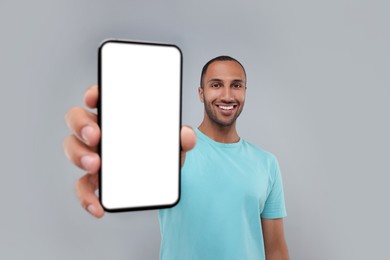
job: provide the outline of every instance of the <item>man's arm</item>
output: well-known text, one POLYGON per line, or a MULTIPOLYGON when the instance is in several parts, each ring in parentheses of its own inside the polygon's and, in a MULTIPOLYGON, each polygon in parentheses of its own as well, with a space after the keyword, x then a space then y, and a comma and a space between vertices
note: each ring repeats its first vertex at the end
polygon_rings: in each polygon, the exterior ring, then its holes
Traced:
POLYGON ((264 242, 266 258, 268 260, 289 260, 289 257, 287 245, 284 236, 283 218, 273 219, 266 219, 262 218, 261 220, 264 242))

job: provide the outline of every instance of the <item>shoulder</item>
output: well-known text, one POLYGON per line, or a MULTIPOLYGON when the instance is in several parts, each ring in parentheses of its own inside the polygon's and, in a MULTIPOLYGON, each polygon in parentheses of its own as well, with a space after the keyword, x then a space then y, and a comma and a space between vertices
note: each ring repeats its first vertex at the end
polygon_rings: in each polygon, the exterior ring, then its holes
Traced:
POLYGON ((270 191, 273 189, 278 190, 282 189, 281 182, 281 173, 278 161, 275 155, 274 154, 246 141, 244 144, 256 154, 257 160, 258 165, 261 165, 268 175, 268 183, 269 187, 273 187, 268 191, 270 191))
POLYGON ((271 162, 275 162, 277 161, 276 156, 272 153, 268 151, 267 151, 262 148, 243 139, 242 144, 243 142, 243 146, 248 152, 252 153, 260 159, 262 159, 271 162))
POLYGON ((243 146, 247 154, 247 155, 260 164, 264 167, 265 166, 271 174, 272 176, 275 172, 279 171, 279 166, 278 161, 276 157, 273 153, 269 152, 258 146, 245 140, 243 140, 243 146))

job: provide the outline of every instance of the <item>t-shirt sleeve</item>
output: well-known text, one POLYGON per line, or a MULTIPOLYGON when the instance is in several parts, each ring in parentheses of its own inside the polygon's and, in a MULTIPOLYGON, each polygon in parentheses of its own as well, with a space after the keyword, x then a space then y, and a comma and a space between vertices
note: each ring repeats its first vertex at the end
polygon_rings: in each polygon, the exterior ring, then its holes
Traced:
POLYGON ((269 190, 268 195, 262 212, 260 216, 262 218, 272 219, 275 218, 282 218, 287 216, 285 205, 283 186, 279 165, 276 158, 274 158, 272 165, 270 168, 271 173, 270 171, 269 190))

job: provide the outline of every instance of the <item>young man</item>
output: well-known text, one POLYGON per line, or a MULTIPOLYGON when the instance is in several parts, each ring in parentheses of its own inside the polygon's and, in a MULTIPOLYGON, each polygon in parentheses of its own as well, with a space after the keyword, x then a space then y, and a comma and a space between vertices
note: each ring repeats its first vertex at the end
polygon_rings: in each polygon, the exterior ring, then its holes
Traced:
MULTIPOLYGON (((286 215, 282 183, 278 165, 274 156, 256 147, 240 138, 236 130, 236 120, 244 108, 246 89, 246 74, 243 66, 236 60, 227 56, 220 56, 211 60, 204 66, 198 91, 200 99, 204 104, 204 120, 195 132, 184 126, 181 131, 182 145, 182 153, 181 200, 175 207, 158 211, 162 238, 161 245, 160 258, 169 260, 182 259, 220 260, 227 259, 256 259, 279 260, 289 259, 286 243, 284 238, 283 219, 286 215), (196 147, 191 151, 197 138, 196 147)), ((68 126, 76 133, 65 140, 65 151, 71 161, 89 172, 77 182, 76 189, 82 205, 94 216, 99 217, 103 216, 103 210, 94 192, 98 186, 97 172, 100 166, 99 156, 95 153, 100 137, 100 130, 96 123, 96 115, 81 108, 73 108, 67 115, 68 126)), ((93 87, 86 92, 85 103, 91 108, 96 107, 97 95, 97 88, 93 87)))

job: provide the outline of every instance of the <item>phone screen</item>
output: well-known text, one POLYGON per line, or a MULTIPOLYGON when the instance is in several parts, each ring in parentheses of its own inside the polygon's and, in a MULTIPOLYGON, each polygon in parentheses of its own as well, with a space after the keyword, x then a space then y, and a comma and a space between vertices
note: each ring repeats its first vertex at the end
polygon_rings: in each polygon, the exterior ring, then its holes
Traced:
POLYGON ((175 45, 134 42, 115 40, 106 40, 99 48, 99 72, 98 78, 99 94, 98 119, 101 130, 101 139, 100 148, 101 161, 99 198, 104 209, 109 212, 160 208, 174 206, 180 199, 180 142, 181 108, 182 56, 180 49, 175 45))

